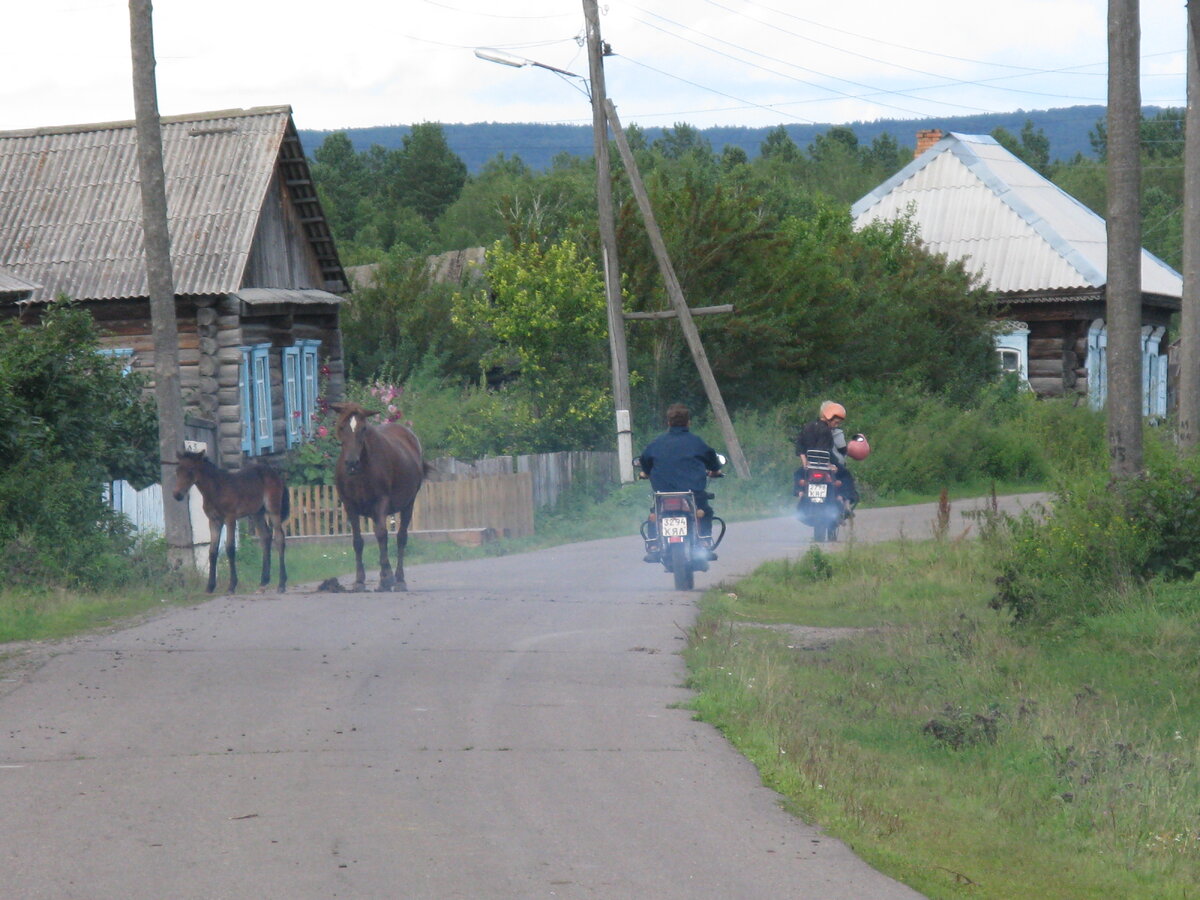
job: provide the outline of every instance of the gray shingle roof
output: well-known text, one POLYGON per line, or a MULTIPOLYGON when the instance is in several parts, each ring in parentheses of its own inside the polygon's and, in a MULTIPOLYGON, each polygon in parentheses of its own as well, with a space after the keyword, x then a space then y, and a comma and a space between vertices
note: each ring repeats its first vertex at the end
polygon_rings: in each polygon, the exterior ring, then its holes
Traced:
MULTIPOLYGON (((1102 288, 1107 280, 1107 237, 1105 220, 1011 154, 991 137, 950 133, 886 182, 853 204, 851 212, 857 227, 877 219, 893 219, 911 209, 922 241, 933 251, 961 261, 998 293, 1068 292, 1102 288)), ((1181 275, 1144 249, 1142 255, 1142 292, 1177 299, 1183 295, 1181 275)))
MULTIPOLYGON (((77 299, 106 299, 147 296, 135 130, 132 121, 96 125, 0 132, 0 264, 15 276, 40 283, 33 300, 49 300, 63 292, 77 299)), ((304 227, 325 272, 325 288, 344 290, 344 277, 313 190, 288 107, 268 107, 163 118, 162 135, 176 294, 227 294, 239 290, 270 182, 280 159, 294 200, 301 204, 304 227)))

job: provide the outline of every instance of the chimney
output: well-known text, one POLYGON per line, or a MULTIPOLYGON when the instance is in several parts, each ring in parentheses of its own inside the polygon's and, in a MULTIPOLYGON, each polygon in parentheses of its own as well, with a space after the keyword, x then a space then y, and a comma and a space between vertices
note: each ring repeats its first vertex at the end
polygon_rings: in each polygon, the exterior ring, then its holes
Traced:
POLYGON ((931 147, 941 140, 944 135, 940 129, 934 128, 932 129, 924 129, 916 131, 916 145, 914 153, 914 158, 918 157, 931 147))

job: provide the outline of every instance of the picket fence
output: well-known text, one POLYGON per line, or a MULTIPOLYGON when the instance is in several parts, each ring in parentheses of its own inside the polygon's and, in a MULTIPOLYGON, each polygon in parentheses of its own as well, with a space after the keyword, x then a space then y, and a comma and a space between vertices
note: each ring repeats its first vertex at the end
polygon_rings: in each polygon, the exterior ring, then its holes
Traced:
MULTIPOLYGON (((527 472, 438 482, 433 481, 423 484, 416 501, 410 531, 415 536, 445 536, 460 532, 476 532, 476 542, 496 537, 519 537, 532 535, 534 531, 532 480, 527 472)), ((350 523, 332 485, 290 485, 291 512, 287 525, 288 537, 322 537, 347 535, 351 533, 350 523)), ((365 534, 370 535, 373 527, 368 520, 359 523, 365 534)))
MULTIPOLYGON (((556 453, 493 457, 469 462, 448 457, 431 461, 432 473, 418 495, 411 530, 421 535, 436 536, 468 531, 480 533, 481 538, 526 536, 534 533, 534 510, 555 506, 564 492, 577 483, 597 487, 619 481, 615 452, 564 451, 556 453)), ((350 534, 351 529, 332 485, 289 487, 292 510, 287 533, 295 537, 321 537, 350 534)), ((122 482, 113 485, 111 496, 112 505, 129 516, 138 530, 162 533, 162 493, 158 484, 138 493, 122 482)), ((370 534, 370 522, 363 527, 370 534)))

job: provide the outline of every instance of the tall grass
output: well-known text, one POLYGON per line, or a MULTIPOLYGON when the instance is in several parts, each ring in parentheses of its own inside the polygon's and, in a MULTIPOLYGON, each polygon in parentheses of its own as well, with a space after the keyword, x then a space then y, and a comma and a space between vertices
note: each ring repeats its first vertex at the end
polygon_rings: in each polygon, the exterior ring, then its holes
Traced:
POLYGON ((1200 670, 1194 648, 1200 601, 1164 609, 1153 592, 1138 593, 1121 609, 1072 630, 1032 633, 987 604, 993 590, 995 548, 982 543, 948 541, 847 547, 842 553, 771 565, 731 590, 709 594, 688 651, 698 714, 722 729, 801 815, 846 839, 871 862, 934 898, 1193 898, 1200 879, 1200 670), (840 639, 796 627, 817 625, 855 629, 840 639))

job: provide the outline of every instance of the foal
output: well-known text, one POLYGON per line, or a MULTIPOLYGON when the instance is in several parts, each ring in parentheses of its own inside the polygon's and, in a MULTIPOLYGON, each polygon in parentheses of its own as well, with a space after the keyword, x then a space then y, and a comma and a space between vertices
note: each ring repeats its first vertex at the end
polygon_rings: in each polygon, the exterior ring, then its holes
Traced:
POLYGON ((279 592, 286 591, 285 538, 283 524, 290 512, 290 498, 283 477, 275 470, 261 463, 233 473, 221 469, 208 459, 203 451, 183 451, 179 457, 174 493, 175 500, 183 500, 192 484, 199 489, 210 528, 209 572, 207 591, 214 592, 221 534, 223 528, 228 531, 226 549, 230 570, 229 592, 234 593, 238 580, 236 562, 236 523, 239 518, 251 517, 259 534, 262 550, 262 586, 268 585, 271 577, 271 548, 273 535, 278 539, 279 573, 279 592))

